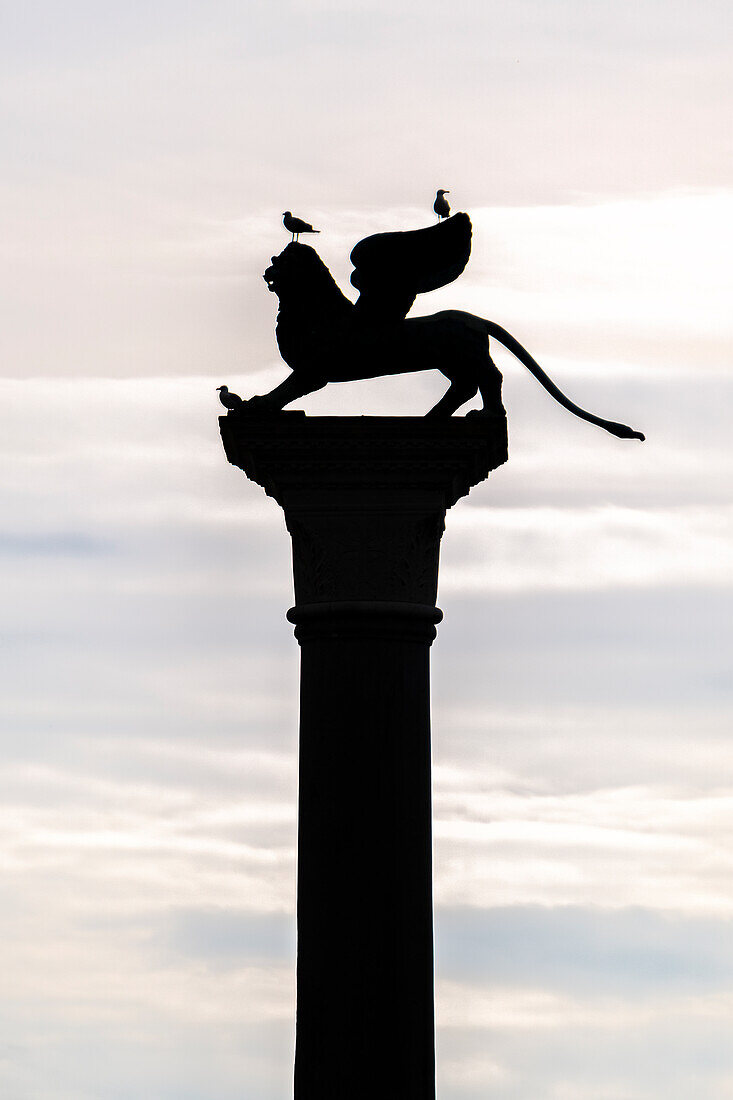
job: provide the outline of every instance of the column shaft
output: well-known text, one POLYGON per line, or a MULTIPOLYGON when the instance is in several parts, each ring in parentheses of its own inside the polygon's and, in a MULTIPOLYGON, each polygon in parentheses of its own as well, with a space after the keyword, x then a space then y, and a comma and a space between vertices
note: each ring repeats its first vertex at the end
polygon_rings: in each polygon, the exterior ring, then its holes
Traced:
MULTIPOLYGON (((429 668, 429 644, 434 633, 435 609, 384 604, 323 611, 316 626, 307 620, 296 630, 302 645, 298 870, 298 950, 295 1100, 434 1100, 434 1042, 429 668)), ((290 618, 301 619, 295 607, 290 618)))

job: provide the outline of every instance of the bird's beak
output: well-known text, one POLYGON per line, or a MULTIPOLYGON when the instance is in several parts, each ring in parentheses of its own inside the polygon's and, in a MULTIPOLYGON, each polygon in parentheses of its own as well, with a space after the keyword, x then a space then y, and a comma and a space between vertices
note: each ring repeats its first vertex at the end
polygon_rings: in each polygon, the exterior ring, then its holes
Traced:
POLYGON ((217 391, 221 391, 223 388, 223 386, 216 387, 217 391))

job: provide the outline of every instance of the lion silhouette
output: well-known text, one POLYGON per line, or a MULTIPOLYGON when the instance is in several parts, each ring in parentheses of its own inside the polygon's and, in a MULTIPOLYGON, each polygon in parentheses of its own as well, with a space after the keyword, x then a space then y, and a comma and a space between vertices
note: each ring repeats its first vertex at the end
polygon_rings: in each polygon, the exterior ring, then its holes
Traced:
POLYGON ((356 305, 344 295, 314 248, 294 241, 275 257, 263 275, 268 287, 280 299, 275 333, 281 355, 293 373, 271 391, 243 403, 241 413, 277 411, 296 399, 322 388, 330 383, 430 370, 440 371, 451 385, 427 416, 449 417, 479 392, 483 407, 468 414, 493 416, 504 411, 501 396, 502 376, 489 354, 489 336, 497 340, 515 356, 562 406, 577 416, 621 438, 645 439, 643 434, 623 424, 605 420, 578 407, 563 394, 524 347, 499 324, 463 311, 449 310, 418 318, 405 317, 417 293, 445 284, 462 271, 470 251, 470 220, 462 213, 433 227, 411 233, 380 234, 362 241, 351 253, 356 269, 351 280, 362 292, 356 305), (432 245, 442 228, 441 251, 432 245), (445 232, 453 222, 452 239, 445 232), (437 261, 426 263, 437 254, 437 261))

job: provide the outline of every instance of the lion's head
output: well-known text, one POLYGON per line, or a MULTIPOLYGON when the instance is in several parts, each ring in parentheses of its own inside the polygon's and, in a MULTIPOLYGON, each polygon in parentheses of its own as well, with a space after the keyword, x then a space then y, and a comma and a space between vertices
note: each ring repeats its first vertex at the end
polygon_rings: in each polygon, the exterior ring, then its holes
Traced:
POLYGON ((264 273, 263 277, 270 291, 278 295, 281 309, 296 305, 306 309, 317 305, 320 310, 341 310, 345 307, 353 308, 352 303, 344 296, 317 252, 311 246, 291 241, 279 255, 271 257, 271 264, 264 273))

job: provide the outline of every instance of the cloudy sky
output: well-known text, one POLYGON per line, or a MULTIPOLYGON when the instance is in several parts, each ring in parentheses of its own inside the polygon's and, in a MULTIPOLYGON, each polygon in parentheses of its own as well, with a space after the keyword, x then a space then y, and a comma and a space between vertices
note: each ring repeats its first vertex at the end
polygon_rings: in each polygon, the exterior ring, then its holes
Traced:
MULTIPOLYGON (((436 187, 474 220, 474 255, 461 281, 418 302, 419 313, 452 304, 509 327, 580 405, 646 431, 646 444, 617 440, 569 416, 503 351, 512 459, 448 516, 438 601, 446 614, 433 653, 437 1014, 440 1100, 728 1100, 733 1093, 733 681, 733 507, 731 503, 733 164, 730 120, 732 11, 728 1, 453 0, 128 1, 7 4, 1 17, 0 390, 3 732, 0 813, 0 1094, 15 1100, 280 1100, 291 1091, 298 651, 283 613, 292 601, 288 539, 278 507, 225 462, 218 436, 216 385, 260 393, 283 377, 273 338, 274 302, 260 274, 286 241, 279 212, 290 208, 322 228, 317 248, 346 289, 350 248, 366 233, 429 225, 436 187)), ((441 394, 441 379, 427 376, 335 387, 301 403, 311 412, 422 414, 441 394)))

